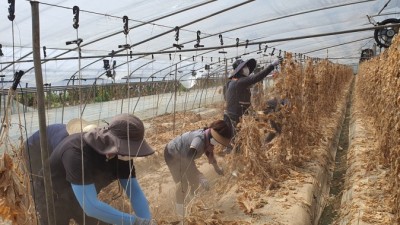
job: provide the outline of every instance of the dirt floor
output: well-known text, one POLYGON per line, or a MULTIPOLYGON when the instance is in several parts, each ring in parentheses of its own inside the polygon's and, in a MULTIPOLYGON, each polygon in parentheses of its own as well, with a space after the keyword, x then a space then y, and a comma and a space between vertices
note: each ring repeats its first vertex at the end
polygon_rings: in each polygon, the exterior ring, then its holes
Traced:
MULTIPOLYGON (((145 121, 147 129, 146 134, 146 139, 152 147, 156 150, 155 154, 149 157, 136 159, 135 166, 138 180, 144 191, 149 201, 154 218, 161 224, 173 224, 177 222, 183 218, 178 218, 175 214, 175 184, 169 171, 165 163, 163 153, 166 144, 176 136, 187 131, 204 128, 213 121, 218 119, 222 119, 222 108, 216 105, 209 108, 204 108, 196 113, 192 112, 178 113, 175 116, 176 123, 174 124, 174 115, 168 115, 162 116, 149 120, 145 121), (172 128, 175 127, 175 132, 172 128)), ((109 202, 109 199, 115 199, 110 202, 114 207, 121 209, 129 210, 129 200, 122 194, 121 189, 116 182, 101 192, 100 197, 109 202)), ((195 161, 196 165, 206 176, 212 184, 216 183, 218 179, 218 175, 214 171, 211 165, 209 165, 205 156, 195 161)), ((221 158, 216 158, 224 168, 223 158, 221 158)), ((212 207, 204 205, 204 210, 212 209, 212 207)), ((206 194, 204 191, 200 190, 199 196, 206 194)), ((216 148, 217 152, 221 152, 222 148, 216 148)), ((203 204, 209 204, 208 202, 203 204)))
POLYGON ((374 119, 366 116, 364 111, 365 107, 360 102, 361 96, 354 95, 349 126, 349 146, 347 156, 347 165, 342 198, 338 217, 334 224, 380 225, 391 225, 397 224, 393 210, 394 199, 391 195, 391 188, 388 179, 390 179, 390 168, 384 167, 379 159, 378 143, 374 134, 376 133, 372 126, 374 119))
MULTIPOLYGON (((218 162, 227 172, 222 176, 217 175, 204 156, 195 162, 212 184, 211 191, 199 190, 192 200, 186 204, 186 215, 184 219, 176 216, 174 203, 175 185, 164 161, 162 153, 166 144, 176 136, 187 131, 202 128, 214 120, 222 118, 222 106, 213 106, 197 113, 188 112, 176 114, 175 121, 179 121, 173 125, 173 115, 162 116, 144 122, 149 125, 146 137, 148 141, 157 151, 153 156, 137 159, 135 163, 138 179, 149 201, 154 218, 161 224, 178 224, 181 220, 186 224, 226 224, 230 225, 249 224, 294 224, 299 225, 315 224, 314 220, 321 211, 328 198, 329 189, 325 185, 329 180, 326 172, 333 162, 330 152, 334 151, 337 144, 339 127, 344 116, 345 98, 342 100, 336 115, 323 121, 324 125, 324 137, 319 144, 312 149, 318 157, 305 163, 302 167, 292 168, 287 168, 287 173, 281 178, 285 182, 277 183, 271 182, 265 190, 260 189, 249 181, 245 190, 238 190, 237 182, 240 177, 242 183, 244 178, 238 172, 241 168, 235 169, 235 164, 231 155, 222 156, 217 154, 223 149, 216 149, 218 162), (175 125, 175 132, 172 130, 175 125)), ((104 201, 109 202, 116 208, 129 212, 130 208, 128 199, 123 195, 120 188, 115 182, 102 192, 100 196, 104 201)))
MULTIPOLYGON (((272 168, 278 173, 282 172, 278 179, 268 179, 266 185, 257 185, 265 181, 257 180, 258 174, 248 177, 244 176, 246 165, 239 164, 240 154, 233 153, 226 155, 222 153, 222 147, 217 147, 215 152, 219 163, 226 173, 222 176, 217 175, 205 156, 195 161, 197 165, 211 183, 211 188, 208 192, 200 188, 185 205, 185 218, 176 215, 174 202, 175 184, 164 161, 163 152, 165 145, 176 136, 188 131, 203 128, 215 120, 222 119, 222 105, 214 105, 194 111, 161 116, 144 121, 146 128, 146 139, 157 152, 149 157, 138 158, 134 161, 138 180, 148 199, 153 216, 159 224, 240 225, 244 224, 269 225, 351 224, 393 224, 393 216, 390 212, 391 198, 386 194, 389 187, 385 183, 387 168, 380 167, 376 160, 377 155, 370 152, 374 146, 373 131, 369 124, 370 118, 364 117, 356 100, 349 111, 349 93, 344 93, 342 99, 338 101, 336 112, 331 116, 320 121, 322 137, 319 143, 308 147, 313 157, 307 159, 299 166, 278 165, 272 168), (322 214, 325 205, 327 210, 322 214)), ((129 201, 117 183, 115 182, 100 192, 100 199, 123 211, 132 213, 129 201)), ((269 145, 280 145, 276 138, 269 145)), ((72 220, 71 225, 77 225, 72 220)))
POLYGON ((341 199, 343 191, 346 171, 347 169, 347 154, 349 146, 349 130, 352 94, 350 93, 349 99, 346 105, 346 112, 344 121, 340 132, 340 136, 335 158, 335 164, 330 187, 329 200, 326 205, 319 221, 318 225, 329 225, 338 219, 341 203, 341 199))

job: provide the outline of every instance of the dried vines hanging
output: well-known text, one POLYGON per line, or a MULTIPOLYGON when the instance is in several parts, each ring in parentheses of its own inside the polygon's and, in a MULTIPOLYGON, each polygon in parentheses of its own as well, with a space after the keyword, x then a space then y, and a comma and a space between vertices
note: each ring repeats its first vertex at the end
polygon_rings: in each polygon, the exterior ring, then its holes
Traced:
POLYGON ((267 99, 274 97, 278 99, 280 110, 267 115, 251 112, 247 115, 243 116, 242 121, 239 125, 240 130, 235 139, 236 147, 236 153, 230 156, 231 164, 231 171, 238 171, 239 175, 238 190, 240 194, 238 200, 244 212, 251 213, 254 208, 250 207, 246 202, 251 202, 260 191, 279 187, 279 182, 286 177, 290 167, 300 165, 314 156, 310 148, 314 147, 320 142, 322 125, 318 122, 323 118, 331 116, 336 110, 337 101, 341 98, 347 89, 353 76, 353 72, 350 67, 332 63, 327 60, 316 62, 309 60, 304 64, 300 63, 293 59, 291 54, 287 54, 281 70, 275 79, 275 86, 270 93, 266 93, 261 102, 266 103, 267 99), (281 134, 267 144, 264 137, 273 130, 269 122, 271 119, 282 125, 281 134))
POLYGON ((361 102, 363 106, 365 114, 373 119, 373 125, 376 132, 375 137, 378 141, 379 163, 390 169, 390 179, 387 181, 391 183, 394 198, 393 207, 394 212, 396 212, 397 222, 400 223, 400 110, 399 112, 400 104, 400 37, 397 35, 388 49, 379 56, 361 64, 359 71, 359 76, 356 85, 356 94, 361 97, 361 102))

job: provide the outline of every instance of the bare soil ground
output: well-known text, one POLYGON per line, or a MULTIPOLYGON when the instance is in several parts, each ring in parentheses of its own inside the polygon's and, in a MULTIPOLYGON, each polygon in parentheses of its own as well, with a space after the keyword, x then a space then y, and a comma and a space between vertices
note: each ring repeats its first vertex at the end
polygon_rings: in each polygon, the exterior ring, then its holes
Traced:
POLYGON ((391 186, 388 181, 390 178, 390 168, 384 167, 379 159, 378 143, 373 126, 374 119, 365 115, 364 108, 360 102, 360 96, 355 95, 353 109, 351 114, 349 138, 349 147, 347 157, 348 165, 345 178, 344 189, 339 215, 334 224, 382 225, 397 224, 393 210, 394 198, 391 194, 391 186))
MULTIPOLYGON (((175 185, 164 161, 163 152, 165 145, 176 136, 187 131, 205 127, 213 121, 222 118, 222 105, 215 105, 192 112, 179 113, 161 116, 144 121, 147 128, 146 133, 146 138, 156 151, 152 156, 134 159, 138 180, 149 201, 153 216, 159 224, 178 224, 182 222, 192 225, 196 224, 213 225, 225 224, 230 225, 255 224, 268 224, 277 225, 284 224, 303 225, 316 224, 323 207, 332 200, 329 191, 330 176, 334 170, 336 149, 338 144, 341 126, 345 116, 346 99, 344 95, 342 100, 338 102, 337 110, 331 117, 321 120, 322 139, 316 145, 307 147, 313 157, 305 158, 303 163, 295 166, 281 165, 274 167, 281 175, 274 179, 268 179, 266 186, 258 185, 264 181, 258 180, 258 174, 253 174, 253 177, 245 177, 245 165, 239 164, 240 154, 223 155, 220 146, 216 150, 217 159, 226 172, 223 176, 217 175, 205 156, 195 162, 211 183, 211 189, 207 191, 200 189, 196 191, 196 195, 186 204, 185 218, 176 216, 174 200, 175 185)), ((361 113, 356 111, 351 115, 350 126, 350 143, 348 159, 350 164, 346 176, 344 199, 341 206, 339 217, 335 223, 342 224, 349 222, 361 221, 365 224, 389 224, 392 219, 385 201, 391 201, 383 192, 388 188, 384 181, 386 172, 384 168, 376 167, 374 162, 377 156, 368 152, 369 148, 374 146, 371 131, 368 125, 368 118, 363 118, 361 113)), ((119 185, 115 182, 100 192, 100 199, 123 211, 132 213, 129 201, 119 185)), ((269 145, 279 146, 279 138, 275 138, 269 145)))
MULTIPOLYGON (((310 159, 301 166, 297 167, 287 167, 286 172, 280 178, 281 183, 272 181, 265 189, 261 189, 252 182, 245 183, 245 189, 237 187, 238 180, 246 182, 241 173, 231 173, 238 171, 242 168, 237 168, 232 154, 222 156, 218 154, 223 149, 216 149, 218 162, 226 170, 224 176, 218 176, 208 163, 206 157, 197 160, 196 164, 209 180, 213 186, 209 192, 199 189, 196 195, 186 206, 186 215, 184 219, 176 216, 174 203, 175 185, 163 158, 163 151, 166 144, 176 136, 187 131, 202 128, 216 119, 222 119, 222 109, 219 105, 200 113, 176 113, 175 118, 175 132, 173 132, 173 115, 167 115, 144 121, 150 125, 145 138, 157 151, 154 155, 144 158, 140 158, 135 161, 137 177, 149 201, 154 218, 161 224, 177 224, 181 221, 185 221, 185 224, 226 224, 230 225, 249 224, 314 224, 313 219, 322 209, 329 196, 325 184, 328 180, 326 172, 334 161, 330 153, 337 143, 332 143, 338 140, 338 127, 339 121, 344 115, 344 99, 334 117, 324 119, 323 137, 319 144, 310 149, 317 158, 310 159)), ((129 202, 116 182, 101 192, 101 197, 104 201, 109 202, 116 208, 129 212, 129 202)))

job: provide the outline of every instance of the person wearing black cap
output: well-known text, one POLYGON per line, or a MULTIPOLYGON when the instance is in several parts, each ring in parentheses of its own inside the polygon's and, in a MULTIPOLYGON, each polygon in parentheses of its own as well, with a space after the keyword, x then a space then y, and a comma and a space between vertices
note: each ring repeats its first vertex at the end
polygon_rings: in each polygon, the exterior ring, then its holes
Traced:
MULTIPOLYGON (((151 218, 151 214, 147 200, 136 178, 132 157, 141 157, 150 155, 155 152, 147 143, 144 138, 144 126, 142 121, 135 116, 128 114, 121 114, 112 118, 108 126, 102 127, 92 127, 86 133, 81 127, 88 127, 88 123, 83 120, 74 120, 67 124, 67 129, 69 136, 65 137, 57 146, 52 153, 49 160, 52 180, 55 211, 57 225, 68 225, 70 219, 74 219, 77 223, 89 225, 100 224, 122 224, 145 225, 156 224, 151 218), (99 200, 97 196, 100 190, 110 184, 117 179, 129 197, 135 215, 122 212, 99 200)), ((38 211, 42 225, 48 225, 45 199, 43 195, 38 205, 38 211)))
POLYGON ((218 144, 226 147, 230 147, 231 132, 229 126, 222 120, 213 121, 207 128, 190 131, 183 134, 170 141, 166 146, 164 152, 164 157, 167 165, 172 175, 174 182, 179 185, 176 189, 176 211, 179 216, 184 216, 184 202, 190 187, 190 194, 194 194, 195 190, 200 186, 207 190, 209 189, 209 183, 205 176, 196 168, 195 160, 206 154, 209 163, 213 165, 214 169, 219 175, 223 175, 223 170, 219 167, 214 155, 214 146, 218 144))
POLYGON ((233 132, 235 132, 236 126, 242 116, 247 110, 251 104, 251 97, 250 86, 258 82, 263 80, 269 73, 273 71, 276 66, 279 65, 283 58, 279 57, 269 65, 261 71, 254 75, 250 75, 256 67, 256 59, 251 59, 244 61, 241 59, 236 60, 233 64, 233 68, 234 70, 229 77, 229 81, 227 83, 225 87, 225 92, 226 108, 224 114, 224 121, 231 126, 233 132))

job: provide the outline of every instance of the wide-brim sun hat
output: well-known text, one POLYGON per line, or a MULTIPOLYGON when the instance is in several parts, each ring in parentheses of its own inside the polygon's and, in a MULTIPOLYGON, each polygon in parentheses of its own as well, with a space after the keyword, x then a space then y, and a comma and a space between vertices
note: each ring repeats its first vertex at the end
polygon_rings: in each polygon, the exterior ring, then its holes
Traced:
POLYGON ((245 61, 241 59, 236 60, 232 65, 234 70, 231 74, 229 78, 231 78, 239 72, 244 66, 248 66, 250 73, 248 74, 251 74, 254 70, 256 67, 257 62, 256 61, 256 60, 252 58, 245 61))
POLYGON ((125 156, 140 157, 151 155, 155 152, 146 141, 144 138, 144 132, 145 130, 143 122, 136 116, 129 114, 121 114, 112 118, 112 119, 108 126, 101 128, 97 128, 89 132, 85 133, 83 137, 88 144, 98 152, 102 154, 116 154, 125 156))
POLYGON ((211 127, 211 136, 219 143, 225 147, 231 147, 230 142, 231 140, 228 138, 226 138, 221 135, 213 129, 211 127))
POLYGON ((77 133, 86 132, 87 132, 97 127, 97 125, 93 123, 91 123, 83 119, 75 118, 67 122, 66 129, 69 135, 77 133))

